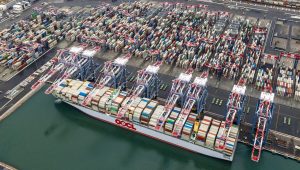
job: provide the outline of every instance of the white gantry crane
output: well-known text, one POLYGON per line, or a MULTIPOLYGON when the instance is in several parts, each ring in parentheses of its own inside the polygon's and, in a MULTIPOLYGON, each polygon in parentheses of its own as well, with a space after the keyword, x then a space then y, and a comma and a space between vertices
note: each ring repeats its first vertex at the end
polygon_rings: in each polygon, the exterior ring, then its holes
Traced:
POLYGON ((171 112, 175 106, 180 100, 181 104, 182 105, 183 105, 185 93, 185 91, 184 91, 187 87, 191 80, 193 71, 192 69, 188 69, 185 73, 181 73, 178 78, 174 79, 172 85, 171 90, 167 99, 164 109, 164 111, 160 118, 159 118, 156 126, 155 129, 160 131, 166 120, 171 112))
POLYGON ((121 57, 116 58, 114 61, 109 61, 105 62, 103 69, 103 74, 99 76, 95 83, 95 87, 84 100, 82 104, 84 106, 86 106, 90 104, 91 100, 95 94, 95 91, 96 93, 97 89, 101 89, 105 86, 107 86, 117 88, 121 86, 121 87, 125 87, 126 79, 126 75, 127 71, 126 66, 127 63, 131 57, 130 53, 126 55, 121 57))
POLYGON ((222 135, 220 139, 219 137, 216 142, 218 142, 218 149, 220 150, 224 150, 228 136, 230 133, 231 128, 235 120, 236 120, 236 124, 239 125, 240 124, 241 116, 243 113, 244 106, 246 99, 245 93, 246 91, 246 87, 244 79, 240 79, 238 83, 235 85, 234 86, 230 94, 227 104, 227 111, 225 121, 225 123, 222 129, 223 129, 222 135))
POLYGON ((196 77, 193 83, 190 84, 189 87, 188 91, 182 110, 179 115, 175 123, 172 134, 175 137, 180 137, 182 132, 183 126, 192 110, 195 106, 197 115, 199 115, 204 109, 205 102, 207 95, 207 88, 206 84, 207 82, 208 72, 204 72, 200 77, 196 77))
POLYGON ((131 91, 130 96, 126 98, 127 102, 127 103, 120 108, 117 115, 118 118, 123 118, 129 107, 130 107, 137 97, 141 97, 143 96, 148 98, 152 98, 158 96, 159 86, 158 71, 162 63, 163 62, 157 62, 152 65, 150 65, 145 69, 138 71, 138 73, 136 83, 131 91))
POLYGON ((253 125, 253 130, 254 132, 256 127, 256 129, 255 136, 253 146, 251 157, 252 160, 258 162, 260 158, 262 148, 269 129, 269 126, 271 123, 273 113, 274 105, 274 92, 273 94, 271 89, 270 91, 268 91, 262 92, 259 100, 257 105, 256 116, 257 118, 253 125))

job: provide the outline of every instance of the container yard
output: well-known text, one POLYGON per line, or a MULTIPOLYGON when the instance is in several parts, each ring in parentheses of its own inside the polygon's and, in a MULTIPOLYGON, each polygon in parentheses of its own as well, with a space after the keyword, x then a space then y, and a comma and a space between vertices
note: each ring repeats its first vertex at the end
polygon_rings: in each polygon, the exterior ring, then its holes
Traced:
POLYGON ((294 89, 294 85, 295 75, 296 71, 295 70, 296 63, 298 59, 293 56, 281 56, 278 68, 277 86, 276 88, 277 94, 278 95, 290 97, 292 97, 294 89))
POLYGON ((300 4, 299 1, 295 0, 286 0, 282 1, 278 0, 243 0, 241 1, 251 3, 265 5, 267 6, 282 7, 294 9, 298 9, 300 8, 300 4))
POLYGON ((60 11, 52 11, 55 9, 51 9, 52 13, 51 14, 48 10, 38 14, 38 11, 36 11, 36 15, 31 17, 30 19, 22 20, 10 26, 10 28, 2 30, 0 33, 1 38, 0 39, 1 44, 0 53, 1 53, 0 60, 0 67, 2 75, 1 78, 2 81, 6 81, 13 77, 17 73, 28 65, 32 63, 37 59, 45 52, 50 49, 54 47, 61 38, 62 34, 64 30, 68 30, 70 26, 65 25, 65 20, 64 14, 60 11))
MULTIPOLYGON (((238 142, 246 143, 252 147, 250 159, 258 163, 264 150, 279 152, 279 143, 270 143, 270 138, 280 139, 285 126, 291 126, 292 130, 286 134, 296 134, 284 140, 299 139, 299 131, 297 126, 300 96, 300 67, 298 53, 288 53, 293 35, 295 25, 274 24, 275 19, 258 18, 240 13, 210 9, 210 3, 196 4, 161 2, 134 2, 111 5, 107 3, 101 3, 92 7, 59 7, 51 6, 46 9, 35 8, 30 16, 17 22, 5 29, 1 30, 0 67, 1 81, 8 81, 53 49, 55 54, 51 59, 5 94, 6 100, 14 101, 25 92, 38 90, 48 83, 45 94, 51 94, 58 99, 54 102, 60 108, 60 102, 67 103, 91 117, 151 138, 200 154, 233 162, 238 142), (282 116, 283 107, 290 107, 288 102, 292 103, 295 115, 291 117, 282 116), (288 39, 284 48, 279 47, 281 42, 277 38, 288 39), (273 46, 282 52, 266 53, 273 46), (221 98, 216 98, 220 85, 222 93, 221 98), (67 44, 65 48, 57 47, 60 42, 67 44)), ((295 142, 279 153, 292 158, 299 159, 298 152, 291 153, 289 147, 297 147, 300 143, 295 142)))

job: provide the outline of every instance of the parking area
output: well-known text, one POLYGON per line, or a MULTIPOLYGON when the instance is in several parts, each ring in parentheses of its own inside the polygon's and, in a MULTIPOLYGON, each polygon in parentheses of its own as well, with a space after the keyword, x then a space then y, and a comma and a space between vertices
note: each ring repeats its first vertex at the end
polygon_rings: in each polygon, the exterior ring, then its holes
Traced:
POLYGON ((291 39, 290 42, 290 52, 295 53, 299 53, 300 51, 300 39, 296 40, 298 39, 291 39))
POLYGON ((275 25, 274 34, 275 37, 281 37, 288 38, 289 34, 290 25, 285 23, 284 21, 276 21, 275 25))
POLYGON ((277 20, 273 29, 275 29, 274 30, 271 36, 274 38, 272 38, 271 47, 276 50, 288 52, 293 53, 298 53, 300 50, 300 26, 299 22, 297 22, 290 20, 277 20))
POLYGON ((293 26, 292 27, 292 33, 291 34, 292 38, 296 39, 300 39, 300 26, 296 25, 295 25, 293 26))
POLYGON ((273 37, 272 46, 273 47, 278 50, 281 50, 286 51, 288 42, 288 39, 285 38, 273 37))

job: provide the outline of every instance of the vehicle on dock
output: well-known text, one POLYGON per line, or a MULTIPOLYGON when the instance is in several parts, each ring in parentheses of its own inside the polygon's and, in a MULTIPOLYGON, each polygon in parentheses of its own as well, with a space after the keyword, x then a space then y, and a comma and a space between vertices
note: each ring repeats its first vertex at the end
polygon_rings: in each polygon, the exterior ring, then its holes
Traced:
POLYGON ((31 7, 31 3, 27 1, 22 1, 20 2, 19 2, 14 5, 13 6, 12 12, 16 14, 19 14, 28 9, 31 7))

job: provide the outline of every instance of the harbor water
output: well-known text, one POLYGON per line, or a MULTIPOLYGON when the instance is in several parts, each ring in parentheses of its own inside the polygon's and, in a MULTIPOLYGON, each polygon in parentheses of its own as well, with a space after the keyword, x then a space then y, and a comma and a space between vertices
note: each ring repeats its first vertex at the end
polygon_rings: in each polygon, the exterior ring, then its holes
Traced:
POLYGON ((39 91, 10 116, 0 123, 0 161, 11 165, 20 170, 97 170, 101 169, 106 170, 148 170, 179 170, 183 169, 194 170, 216 170, 220 169, 243 170, 264 169, 262 170, 289 169, 300 169, 300 163, 290 159, 264 151, 258 164, 250 160, 251 148, 245 145, 239 143, 236 152, 234 160, 232 163, 204 156, 194 153, 148 138, 91 118, 68 105, 63 103, 55 104, 55 98, 44 94, 43 91, 39 91))

